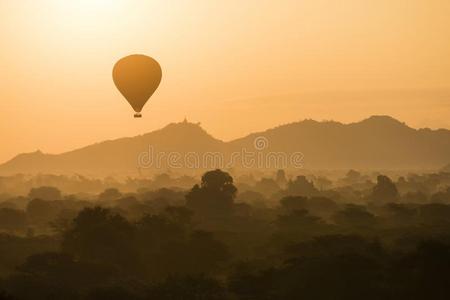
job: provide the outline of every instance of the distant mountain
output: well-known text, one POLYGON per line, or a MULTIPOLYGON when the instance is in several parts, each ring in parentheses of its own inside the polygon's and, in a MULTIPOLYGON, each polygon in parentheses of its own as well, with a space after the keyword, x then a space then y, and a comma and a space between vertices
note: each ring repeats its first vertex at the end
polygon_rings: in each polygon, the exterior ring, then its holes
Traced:
POLYGON ((27 173, 25 174, 42 173, 102 175, 133 174, 148 168, 150 170, 173 168, 182 171, 188 169, 206 169, 214 167, 211 163, 222 154, 222 167, 231 167, 235 168, 252 167, 287 168, 291 165, 277 164, 259 164, 261 159, 273 154, 290 156, 302 152, 302 167, 309 169, 400 169, 404 170, 437 169, 450 162, 450 131, 445 129, 434 130, 428 129, 414 129, 388 116, 373 116, 360 122, 347 124, 330 121, 320 122, 312 120, 306 120, 281 126, 228 142, 223 142, 211 136, 197 124, 187 122, 173 123, 161 129, 139 136, 102 142, 58 155, 44 154, 40 152, 21 154, 0 166, 0 174, 27 173), (253 154, 255 161, 243 165, 242 160, 243 151, 253 154))
POLYGON ((304 154, 304 162, 305 168, 335 169, 347 169, 351 168, 364 169, 401 169, 405 170, 422 169, 436 169, 450 161, 450 131, 443 129, 436 130, 424 129, 414 129, 388 116, 373 116, 360 122, 348 124, 344 124, 332 121, 322 122, 307 120, 277 127, 261 133, 256 133, 231 142, 237 146, 248 144, 258 136, 265 136, 270 143, 268 151, 283 151, 287 152, 300 151, 304 154))

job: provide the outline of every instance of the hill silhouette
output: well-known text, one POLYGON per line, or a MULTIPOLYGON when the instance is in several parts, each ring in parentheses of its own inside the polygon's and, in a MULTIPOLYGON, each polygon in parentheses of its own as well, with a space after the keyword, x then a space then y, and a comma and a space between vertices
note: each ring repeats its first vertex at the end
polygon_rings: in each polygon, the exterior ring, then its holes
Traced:
MULTIPOLYGON (((161 129, 139 136, 106 141, 68 152, 56 155, 37 152, 19 155, 0 166, 0 174, 23 173, 27 174, 42 173, 72 174, 77 173, 95 175, 136 174, 138 167, 138 157, 152 148, 153 153, 170 153, 174 152, 184 155, 191 153, 201 156, 205 153, 221 153, 226 157, 235 152, 239 152, 243 149, 254 150, 255 139, 265 137, 267 144, 261 152, 278 152, 287 153, 300 152, 304 154, 303 167, 309 169, 399 169, 403 170, 438 169, 450 162, 450 130, 415 129, 389 116, 373 116, 359 122, 347 124, 331 121, 323 121, 305 120, 276 127, 263 132, 253 133, 242 138, 227 142, 216 139, 209 134, 198 124, 188 122, 172 123, 161 129)), ((181 165, 180 172, 185 167, 181 165)))

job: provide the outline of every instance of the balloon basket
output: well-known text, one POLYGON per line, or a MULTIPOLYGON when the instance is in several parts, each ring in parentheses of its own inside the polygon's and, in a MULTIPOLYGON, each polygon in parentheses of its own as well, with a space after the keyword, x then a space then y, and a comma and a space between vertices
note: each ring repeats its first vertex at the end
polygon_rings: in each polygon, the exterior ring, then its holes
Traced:
POLYGON ((135 113, 134 116, 134 118, 142 118, 142 115, 139 113, 135 113))

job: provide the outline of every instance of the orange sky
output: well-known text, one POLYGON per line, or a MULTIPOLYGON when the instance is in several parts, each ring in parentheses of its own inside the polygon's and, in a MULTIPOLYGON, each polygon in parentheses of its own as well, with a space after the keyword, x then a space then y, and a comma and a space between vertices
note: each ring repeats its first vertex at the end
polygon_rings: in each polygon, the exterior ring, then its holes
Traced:
POLYGON ((9 159, 18 153, 38 150, 57 153, 102 140, 139 134, 159 128, 170 122, 182 120, 185 116, 194 121, 201 121, 204 127, 216 137, 227 140, 257 130, 305 118, 332 119, 346 122, 357 121, 373 114, 389 114, 416 127, 450 127, 450 1, 446 0, 277 0, 234 0, 222 1, 200 0, 183 1, 81 0, 74 1, 54 0, 0 0, 0 162, 9 159), (162 84, 143 111, 144 119, 132 119, 133 111, 115 88, 111 78, 112 67, 119 58, 132 53, 148 54, 158 60, 163 68, 162 84))

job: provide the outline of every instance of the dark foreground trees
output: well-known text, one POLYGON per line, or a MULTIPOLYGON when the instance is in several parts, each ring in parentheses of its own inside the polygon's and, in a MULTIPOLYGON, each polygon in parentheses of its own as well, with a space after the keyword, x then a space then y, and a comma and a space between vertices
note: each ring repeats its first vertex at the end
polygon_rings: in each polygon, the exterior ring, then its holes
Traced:
MULTIPOLYGON (((394 182, 381 177, 376 185, 371 186, 347 202, 345 198, 353 192, 320 191, 305 176, 286 182, 277 199, 251 191, 238 195, 233 179, 228 173, 215 170, 204 174, 201 183, 188 191, 163 189, 126 194, 109 191, 91 202, 68 199, 29 200, 26 210, 8 207, 1 208, 1 227, 10 233, 0 235, 0 300, 5 299, 109 299, 232 300, 271 299, 351 299, 448 299, 450 294, 450 206, 443 201, 405 203, 403 196, 399 197, 394 182), (38 233, 27 233, 31 223, 38 233), (372 201, 368 204, 359 201, 367 198, 372 201)), ((405 190, 410 183, 401 181, 405 190)))
POLYGON ((281 266, 258 270, 241 266, 229 277, 229 289, 240 299, 374 299, 447 299, 450 294, 450 246, 436 241, 425 241, 419 244, 415 251, 407 254, 391 253, 382 248, 378 242, 366 240, 357 236, 326 236, 291 246, 286 253, 287 257, 281 266))

